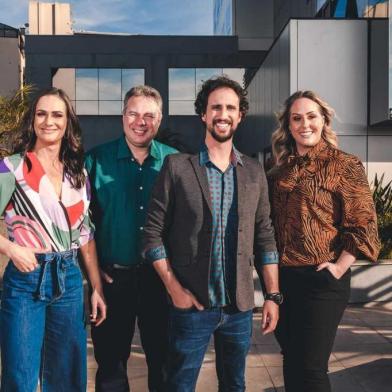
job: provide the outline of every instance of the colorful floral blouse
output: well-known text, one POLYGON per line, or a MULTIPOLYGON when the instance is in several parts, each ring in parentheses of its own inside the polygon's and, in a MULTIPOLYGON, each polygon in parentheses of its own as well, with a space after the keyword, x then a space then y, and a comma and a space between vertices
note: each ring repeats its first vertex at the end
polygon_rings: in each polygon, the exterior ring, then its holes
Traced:
POLYGON ((322 140, 304 156, 291 156, 287 163, 273 169, 269 173, 269 179, 271 196, 271 207, 281 264, 289 266, 313 265, 336 261, 342 251, 345 250, 357 257, 376 261, 380 248, 378 236, 376 212, 363 165, 355 156, 343 152, 329 145, 322 140))
POLYGON ((0 214, 4 214, 8 232, 9 239, 22 246, 27 246, 40 249, 50 249, 55 252, 79 248, 93 238, 94 228, 89 217, 90 189, 87 179, 86 185, 79 189, 74 189, 66 175, 63 180, 60 201, 54 188, 34 152, 28 152, 27 156, 31 163, 30 170, 26 162, 19 153, 0 160, 0 214))

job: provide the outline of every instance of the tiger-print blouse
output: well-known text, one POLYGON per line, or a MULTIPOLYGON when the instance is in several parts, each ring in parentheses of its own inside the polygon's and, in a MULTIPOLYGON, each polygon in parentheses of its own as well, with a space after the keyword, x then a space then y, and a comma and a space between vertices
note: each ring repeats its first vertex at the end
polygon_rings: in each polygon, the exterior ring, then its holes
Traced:
POLYGON ((322 140, 304 156, 291 156, 286 164, 272 169, 268 174, 270 186, 272 212, 281 264, 288 266, 316 265, 325 262, 335 262, 343 249, 357 257, 376 261, 380 247, 375 209, 364 168, 358 158, 337 149, 322 140))

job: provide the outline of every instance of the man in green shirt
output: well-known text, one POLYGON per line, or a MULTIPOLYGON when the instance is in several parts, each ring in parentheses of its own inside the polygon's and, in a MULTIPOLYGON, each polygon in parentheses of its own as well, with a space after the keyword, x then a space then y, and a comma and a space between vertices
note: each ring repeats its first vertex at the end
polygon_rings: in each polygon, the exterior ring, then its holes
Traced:
POLYGON ((152 186, 166 156, 177 151, 172 148, 153 140, 158 130, 162 116, 162 99, 158 91, 148 86, 137 86, 127 92, 124 99, 123 122, 124 135, 118 139, 95 148, 88 153, 86 159, 86 167, 89 174, 92 191, 91 205, 93 218, 96 228, 95 237, 108 311, 107 318, 101 326, 92 328, 92 337, 95 356, 98 366, 96 377, 96 391, 129 391, 127 372, 127 366, 136 320, 140 331, 142 345, 145 352, 148 368, 148 383, 150 391, 160 391, 163 385, 162 376, 166 350, 167 328, 167 304, 165 290, 160 280, 151 266, 144 264, 140 254, 140 242, 152 186))

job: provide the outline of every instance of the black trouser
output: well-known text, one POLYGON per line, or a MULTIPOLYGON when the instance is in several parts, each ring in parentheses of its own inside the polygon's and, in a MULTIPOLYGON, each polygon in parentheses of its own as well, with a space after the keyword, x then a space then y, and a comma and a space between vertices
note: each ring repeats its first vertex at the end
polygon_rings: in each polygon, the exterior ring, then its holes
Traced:
POLYGON ((338 325, 348 302, 350 291, 350 269, 346 272, 340 280, 335 279, 327 269, 317 272, 315 267, 284 267, 280 269, 280 286, 284 296, 284 302, 280 308, 280 318, 275 334, 282 350, 284 379, 286 392, 331 392, 328 374, 328 362, 332 349, 338 325))
POLYGON ((141 265, 127 270, 108 267, 103 269, 113 278, 113 284, 104 283, 104 293, 107 304, 107 318, 99 327, 92 327, 91 333, 94 346, 95 357, 98 364, 98 368, 96 376, 96 392, 124 392, 130 390, 127 375, 127 362, 130 355, 131 344, 134 333, 136 318, 139 327, 142 346, 144 350, 148 367, 148 385, 150 391, 161 391, 163 384, 163 368, 167 346, 167 296, 163 284, 153 268, 147 265, 141 265))

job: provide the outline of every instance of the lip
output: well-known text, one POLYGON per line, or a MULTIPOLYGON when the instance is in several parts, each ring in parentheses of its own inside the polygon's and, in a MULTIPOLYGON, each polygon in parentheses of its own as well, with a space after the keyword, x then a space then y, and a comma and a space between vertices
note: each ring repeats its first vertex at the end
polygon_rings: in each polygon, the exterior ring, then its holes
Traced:
POLYGON ((132 128, 132 132, 136 134, 137 135, 141 136, 146 134, 147 132, 147 130, 133 129, 132 128))

